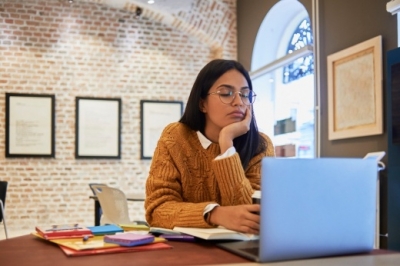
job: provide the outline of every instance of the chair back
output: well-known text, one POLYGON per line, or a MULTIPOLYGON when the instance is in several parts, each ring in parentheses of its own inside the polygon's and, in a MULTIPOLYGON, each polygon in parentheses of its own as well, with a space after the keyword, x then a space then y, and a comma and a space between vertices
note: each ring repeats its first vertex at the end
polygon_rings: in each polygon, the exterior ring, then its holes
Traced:
MULTIPOLYGON (((8 183, 7 181, 0 181, 0 199, 4 208, 5 205, 6 195, 8 183)), ((3 219, 3 215, 1 211, 0 212, 0 221, 1 223, 3 219)))
MULTIPOLYGON (((100 219, 100 224, 109 224, 111 223, 109 219, 104 215, 101 207, 100 206, 99 210, 95 210, 95 212, 98 212, 98 217, 102 217, 100 219)), ((107 186, 106 184, 102 183, 89 183, 89 186, 92 191, 94 196, 97 196, 96 189, 95 191, 94 186, 103 187, 107 186)), ((100 187, 99 190, 101 190, 100 187)))
POLYGON ((107 217, 108 222, 115 224, 126 224, 133 223, 130 221, 127 200, 124 192, 118 189, 102 185, 94 185, 92 186, 99 201, 103 212, 103 215, 107 217))
POLYGON ((95 189, 92 187, 96 185, 97 186, 107 186, 106 184, 102 183, 89 183, 89 186, 92 191, 94 196, 95 196, 97 195, 95 189))

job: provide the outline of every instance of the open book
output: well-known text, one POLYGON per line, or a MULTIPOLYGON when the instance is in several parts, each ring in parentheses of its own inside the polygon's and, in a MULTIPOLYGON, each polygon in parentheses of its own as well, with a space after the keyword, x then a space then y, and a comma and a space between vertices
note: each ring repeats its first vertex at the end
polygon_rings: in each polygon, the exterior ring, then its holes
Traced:
POLYGON ((227 229, 223 227, 211 228, 200 228, 178 227, 174 227, 173 230, 182 233, 194 236, 202 239, 209 240, 254 240, 259 238, 259 236, 258 235, 250 234, 246 234, 231 230, 227 229))

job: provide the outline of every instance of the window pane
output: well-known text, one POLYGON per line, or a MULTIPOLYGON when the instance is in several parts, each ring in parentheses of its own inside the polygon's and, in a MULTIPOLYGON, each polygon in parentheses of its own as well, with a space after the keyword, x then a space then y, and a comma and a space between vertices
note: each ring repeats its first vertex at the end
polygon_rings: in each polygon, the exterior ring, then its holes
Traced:
MULTIPOLYGON (((299 58, 292 63, 285 67, 283 73, 283 83, 288 83, 301 78, 307 75, 313 74, 314 68, 313 55, 310 55, 300 58, 299 58)), ((313 43, 313 39, 310 21, 308 17, 299 23, 299 24, 292 35, 291 40, 288 45, 286 53, 289 54, 306 46, 313 43)))
POLYGON ((283 67, 276 70, 265 74, 252 80, 255 93, 257 94, 257 98, 254 104, 254 111, 260 131, 266 133, 272 140, 274 144, 277 157, 288 157, 311 158, 315 157, 314 141, 315 137, 314 124, 314 75, 310 74, 287 83, 282 81, 283 67))

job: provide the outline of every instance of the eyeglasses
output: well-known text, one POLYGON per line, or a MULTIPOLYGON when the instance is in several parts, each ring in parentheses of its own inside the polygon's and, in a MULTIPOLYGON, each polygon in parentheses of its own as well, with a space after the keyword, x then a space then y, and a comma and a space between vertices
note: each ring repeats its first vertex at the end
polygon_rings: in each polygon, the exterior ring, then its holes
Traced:
POLYGON ((221 89, 215 92, 210 93, 206 94, 209 95, 218 94, 220 99, 222 103, 227 104, 231 104, 234 100, 236 96, 236 92, 240 97, 244 105, 250 105, 254 103, 257 95, 251 90, 249 89, 244 89, 240 91, 235 92, 233 89, 227 88, 221 88, 221 89))

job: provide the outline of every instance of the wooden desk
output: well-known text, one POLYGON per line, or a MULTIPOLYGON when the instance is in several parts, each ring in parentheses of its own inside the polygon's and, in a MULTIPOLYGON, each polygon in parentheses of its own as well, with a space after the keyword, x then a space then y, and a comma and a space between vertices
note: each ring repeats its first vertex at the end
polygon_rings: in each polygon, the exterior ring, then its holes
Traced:
POLYGON ((78 257, 67 257, 58 246, 47 241, 42 240, 31 235, 18 237, 0 241, 0 266, 23 266, 27 265, 32 266, 63 266, 67 265, 74 266, 105 266, 116 265, 120 266, 127 265, 153 266, 162 265, 173 265, 216 264, 249 262, 248 260, 229 253, 214 246, 212 243, 203 241, 198 243, 174 242, 167 242, 174 247, 171 249, 140 252, 93 255, 78 257))
POLYGON ((397 253, 384 250, 375 250, 371 254, 304 260, 300 260, 261 264, 257 264, 223 250, 216 247, 213 242, 201 241, 192 243, 188 242, 167 242, 174 248, 166 250, 160 250, 140 252, 108 254, 93 255, 78 257, 67 257, 58 246, 30 235, 23 236, 0 241, 0 266, 22 266, 26 265, 33 266, 63 266, 67 265, 74 266, 86 266, 90 265, 103 266, 116 265, 120 266, 129 265, 135 265, 148 266, 161 265, 165 266, 170 265, 178 266, 183 265, 222 265, 220 264, 247 266, 259 265, 286 266, 311 266, 322 265, 327 266, 358 265, 381 266, 400 265, 400 253, 397 253))
MULTIPOLYGON (((99 202, 97 196, 90 196, 89 198, 94 200, 94 225, 96 226, 100 225, 101 211, 101 207, 99 202)), ((145 195, 143 194, 127 194, 126 197, 127 197, 127 201, 139 201, 144 202, 145 198, 145 195)))

